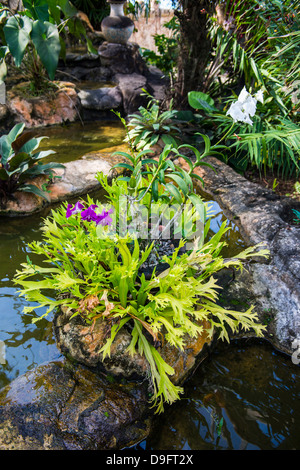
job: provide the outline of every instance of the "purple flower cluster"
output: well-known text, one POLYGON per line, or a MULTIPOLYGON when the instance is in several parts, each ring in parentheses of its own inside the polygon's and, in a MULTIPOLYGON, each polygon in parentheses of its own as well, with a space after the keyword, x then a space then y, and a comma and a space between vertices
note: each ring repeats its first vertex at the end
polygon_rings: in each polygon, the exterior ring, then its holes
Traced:
POLYGON ((82 203, 78 201, 73 207, 72 204, 68 204, 66 214, 66 218, 70 218, 69 217, 80 212, 82 220, 90 221, 94 221, 97 225, 100 224, 104 226, 112 224, 112 219, 109 214, 113 213, 113 209, 110 209, 107 211, 103 209, 101 214, 96 214, 95 209, 99 206, 93 204, 86 208, 82 203))

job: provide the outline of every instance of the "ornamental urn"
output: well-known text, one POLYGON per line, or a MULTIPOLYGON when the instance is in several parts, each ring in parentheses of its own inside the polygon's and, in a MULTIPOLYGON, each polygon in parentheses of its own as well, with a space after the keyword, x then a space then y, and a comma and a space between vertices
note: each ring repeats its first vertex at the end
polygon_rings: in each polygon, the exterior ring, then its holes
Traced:
POLYGON ((101 29, 105 38, 107 42, 111 43, 126 44, 128 40, 132 34, 134 29, 134 24, 132 20, 124 15, 124 5, 126 2, 126 0, 107 0, 110 5, 110 16, 104 18, 101 24, 101 29))

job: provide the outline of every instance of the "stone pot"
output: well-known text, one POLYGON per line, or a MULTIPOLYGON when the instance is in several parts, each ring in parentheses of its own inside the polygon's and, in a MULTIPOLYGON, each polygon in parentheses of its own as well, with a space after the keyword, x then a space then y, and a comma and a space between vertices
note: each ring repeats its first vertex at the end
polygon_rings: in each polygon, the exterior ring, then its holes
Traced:
POLYGON ((101 29, 106 40, 110 43, 126 44, 128 40, 132 34, 134 29, 134 24, 132 20, 124 15, 123 7, 125 0, 117 1, 119 0, 107 0, 110 5, 110 15, 103 20, 101 24, 101 29))

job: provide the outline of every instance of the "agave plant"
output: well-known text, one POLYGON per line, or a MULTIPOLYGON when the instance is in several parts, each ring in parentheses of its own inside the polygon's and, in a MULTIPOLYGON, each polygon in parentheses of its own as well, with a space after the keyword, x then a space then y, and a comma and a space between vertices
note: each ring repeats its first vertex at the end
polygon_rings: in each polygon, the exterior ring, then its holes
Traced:
POLYGON ((30 132, 22 134, 25 126, 22 122, 15 125, 9 133, 0 137, 0 199, 6 200, 13 195, 16 191, 21 191, 30 192, 47 199, 48 197, 47 193, 39 188, 35 185, 28 182, 39 175, 45 175, 52 179, 53 175, 52 169, 65 167, 61 164, 51 162, 51 163, 42 164, 40 160, 55 152, 51 150, 45 151, 38 151, 39 144, 44 137, 33 138, 30 132))

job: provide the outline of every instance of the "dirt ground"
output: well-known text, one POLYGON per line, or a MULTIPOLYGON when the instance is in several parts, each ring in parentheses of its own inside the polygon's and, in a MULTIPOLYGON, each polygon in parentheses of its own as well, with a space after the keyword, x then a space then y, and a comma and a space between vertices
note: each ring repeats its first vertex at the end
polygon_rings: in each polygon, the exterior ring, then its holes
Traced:
POLYGON ((286 180, 280 177, 274 176, 274 174, 259 175, 257 171, 251 170, 246 172, 244 176, 249 180, 269 189, 271 189, 277 194, 281 196, 286 196, 290 197, 294 200, 300 202, 300 177, 296 178, 296 177, 286 180))

